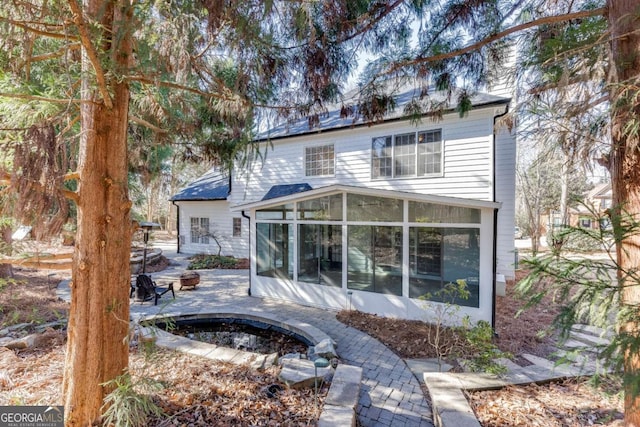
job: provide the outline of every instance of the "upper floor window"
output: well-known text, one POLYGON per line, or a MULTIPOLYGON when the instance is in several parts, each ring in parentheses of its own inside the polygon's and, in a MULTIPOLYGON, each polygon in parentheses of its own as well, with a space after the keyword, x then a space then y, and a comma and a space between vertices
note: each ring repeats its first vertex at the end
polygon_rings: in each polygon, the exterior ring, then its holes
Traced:
POLYGON ((334 144, 329 145, 306 147, 305 150, 305 176, 330 176, 335 174, 335 165, 334 144))
POLYGON ((209 218, 201 217, 202 218, 195 217, 191 217, 190 220, 191 229, 190 230, 191 243, 202 244, 209 244, 209 218))
POLYGON ((372 178, 386 178, 437 175, 442 174, 442 136, 441 129, 389 136, 379 137, 372 139, 372 178))

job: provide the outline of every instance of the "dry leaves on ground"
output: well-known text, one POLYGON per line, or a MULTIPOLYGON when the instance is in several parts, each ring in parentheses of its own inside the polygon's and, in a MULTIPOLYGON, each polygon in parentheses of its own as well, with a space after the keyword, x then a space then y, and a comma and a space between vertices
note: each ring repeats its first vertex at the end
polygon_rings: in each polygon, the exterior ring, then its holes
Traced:
MULTIPOLYGON (((155 378, 164 385, 164 389, 155 394, 155 401, 170 415, 166 419, 154 421, 153 426, 203 425, 313 425, 317 417, 312 390, 300 391, 287 390, 271 400, 262 391, 266 385, 277 382, 274 369, 263 372, 218 363, 179 353, 157 352, 151 360, 134 349, 131 355, 130 364, 134 376, 155 378)), ((586 426, 591 425, 618 426, 623 404, 619 396, 608 397, 584 384, 565 382, 555 385, 534 386, 530 388, 514 387, 472 395, 470 399, 482 402, 476 410, 485 427, 524 426, 586 426), (566 401, 566 406, 552 406, 566 401)), ((64 332, 49 332, 48 345, 35 350, 15 352, 7 349, 0 351, 0 405, 39 405, 62 404, 61 388, 64 359, 64 332)), ((56 320, 67 313, 68 305, 58 300, 53 286, 61 277, 57 275, 49 277, 47 271, 17 270, 17 282, 2 282, 0 289, 0 325, 28 322, 40 323, 56 320)), ((548 330, 558 307, 550 300, 541 308, 532 310, 515 320, 513 316, 523 302, 516 297, 511 283, 507 288, 507 296, 497 298, 496 326, 501 338, 497 342, 501 349, 516 354, 526 352, 544 356, 552 349, 553 339, 549 334, 541 338, 539 332, 548 330)), ((377 338, 404 358, 434 357, 435 353, 428 340, 429 326, 422 322, 382 318, 354 311, 338 313, 340 320, 377 338)))
MULTIPOLYGON (((514 316, 525 303, 516 293, 514 283, 509 282, 505 297, 496 297, 496 331, 499 338, 494 342, 502 351, 517 355, 525 352, 547 358, 554 350, 554 336, 550 329, 554 318, 558 312, 558 306, 551 301, 547 301, 539 307, 523 312, 518 318, 514 316)), ((346 324, 373 336, 386 345, 402 358, 429 358, 438 356, 434 345, 435 327, 422 321, 385 318, 353 310, 344 310, 337 314, 337 319, 346 324)), ((465 345, 458 333, 446 328, 442 328, 440 340, 441 349, 440 354, 448 354, 450 349, 455 346, 459 352, 464 352, 465 345)))
MULTIPOLYGON (((594 425, 612 427, 622 426, 623 404, 619 394, 607 394, 602 389, 607 387, 595 388, 586 379, 572 379, 543 385, 533 384, 527 386, 507 387, 499 390, 475 392, 467 394, 477 416, 483 427, 573 427, 594 425)), ((619 384, 608 384, 618 390, 619 384)))
POLYGON ((14 268, 14 277, 10 279, 0 279, 0 329, 8 325, 14 325, 20 323, 28 323, 39 324, 67 317, 68 309, 68 304, 58 299, 55 289, 65 273, 42 270, 23 269, 14 268))
MULTIPOLYGON (((228 425, 293 426, 315 425, 319 416, 313 390, 283 390, 271 398, 263 391, 266 386, 277 383, 278 367, 273 367, 261 372, 247 367, 227 364, 181 353, 157 349, 150 355, 133 347, 130 357, 130 371, 134 379, 152 379, 164 385, 161 390, 154 392, 154 401, 166 412, 166 418, 151 420, 150 427, 191 425, 196 426, 228 425)), ((0 405, 61 405, 66 330, 47 330, 38 342, 38 348, 18 351, 0 347, 0 405)), ((61 277, 49 277, 48 273, 31 270, 16 270, 16 280, 2 282, 0 289, 0 326, 31 321, 34 325, 56 320, 68 314, 68 304, 59 300, 55 294, 55 285, 61 277)), ((324 384, 320 388, 318 401, 320 409, 329 385, 324 384)))
MULTIPOLYGON (((271 367, 263 371, 258 371, 245 366, 239 366, 174 352, 160 350, 147 357, 141 352, 133 352, 129 367, 136 375, 155 380, 163 384, 163 389, 155 394, 155 400, 168 416, 152 421, 149 426, 179 426, 186 425, 201 426, 224 425, 306 426, 315 424, 319 415, 319 410, 314 403, 314 391, 310 389, 296 390, 283 388, 272 397, 267 396, 266 388, 273 384, 280 384, 277 378, 279 368, 271 367)), ((320 392, 320 404, 328 389, 324 384, 320 392)))
MULTIPOLYGON (((328 389, 326 384, 321 385, 317 408, 313 389, 295 390, 284 388, 273 397, 267 396, 266 387, 272 384, 278 384, 278 367, 272 367, 264 371, 258 371, 245 366, 238 366, 176 352, 158 349, 151 353, 137 351, 134 347, 130 356, 130 371, 135 382, 143 383, 152 380, 162 385, 160 391, 154 391, 153 400, 164 412, 165 416, 150 421, 148 427, 173 426, 210 426, 215 425, 242 426, 251 425, 274 426, 306 426, 315 424, 328 389)), ((0 362, 5 368, 0 376, 0 405, 62 405, 61 389, 64 363, 64 332, 58 331, 59 340, 51 341, 50 346, 34 350, 16 352, 6 349, 0 350, 0 362)))

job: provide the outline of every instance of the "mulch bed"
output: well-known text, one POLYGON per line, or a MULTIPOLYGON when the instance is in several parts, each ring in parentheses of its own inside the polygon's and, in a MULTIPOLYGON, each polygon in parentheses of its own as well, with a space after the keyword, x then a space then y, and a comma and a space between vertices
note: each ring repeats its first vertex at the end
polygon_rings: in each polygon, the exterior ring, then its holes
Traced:
MULTIPOLYGON (((317 419, 312 390, 300 391, 287 390, 275 399, 269 398, 263 392, 264 387, 277 382, 277 372, 273 369, 261 372, 229 365, 179 353, 160 351, 153 353, 153 363, 149 361, 147 354, 133 347, 130 359, 131 372, 135 378, 143 377, 156 379, 164 384, 164 388, 154 394, 154 401, 168 413, 168 418, 153 421, 150 426, 269 425, 313 425, 317 419)), ((478 416, 484 427, 529 426, 572 426, 603 425, 608 427, 621 426, 622 401, 619 384, 613 383, 595 389, 583 381, 567 381, 542 386, 510 387, 495 391, 475 392, 469 395, 478 416)), ((64 364, 65 332, 48 330, 41 347, 31 350, 15 351, 0 349, 0 364, 7 368, 0 370, 0 405, 53 405, 62 403, 61 387, 64 364)), ((54 286, 62 277, 59 272, 50 277, 48 271, 16 270, 16 281, 0 281, 0 325, 30 322, 37 324, 56 320, 67 316, 68 304, 57 299, 54 286)), ((522 303, 514 293, 513 284, 508 284, 506 297, 498 297, 497 318, 498 346, 516 355, 525 352, 547 357, 555 338, 549 328, 557 311, 557 305, 551 300, 533 310, 524 313, 516 320, 513 316, 522 303)), ((428 344, 430 327, 422 322, 387 319, 354 311, 338 313, 339 319, 378 338, 403 358, 434 357, 433 347, 428 344)))
POLYGON ((549 427, 561 427, 596 426, 618 427, 623 425, 623 400, 618 392, 620 386, 620 382, 613 382, 597 388, 584 379, 569 379, 542 385, 532 384, 525 386, 512 386, 497 390, 468 393, 469 400, 483 427, 528 427, 532 426, 549 427))

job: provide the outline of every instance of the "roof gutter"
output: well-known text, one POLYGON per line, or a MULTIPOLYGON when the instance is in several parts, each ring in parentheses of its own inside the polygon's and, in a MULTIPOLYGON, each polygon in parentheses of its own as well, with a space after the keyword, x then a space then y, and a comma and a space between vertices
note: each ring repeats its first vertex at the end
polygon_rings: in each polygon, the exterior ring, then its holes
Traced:
MULTIPOLYGON (((247 215, 246 216, 245 210, 241 210, 241 215, 249 221, 249 252, 250 250, 249 257, 249 261, 251 264, 251 217, 247 215)), ((251 296, 251 284, 252 270, 250 265, 249 272, 249 279, 248 296, 251 296)))
POLYGON ((176 218, 177 238, 177 253, 180 253, 180 208, 178 204, 176 204, 175 200, 172 200, 172 204, 177 207, 176 208, 176 218))
MULTIPOLYGON (((261 143, 274 141, 278 140, 324 133, 334 132, 363 127, 370 127, 373 125, 392 123, 402 121, 412 120, 412 118, 408 116, 404 116, 375 122, 364 122, 355 124, 351 124, 327 129, 318 128, 294 134, 271 137, 264 137, 253 140, 252 143, 261 143)), ((503 100, 487 102, 483 104, 475 104, 471 110, 494 107, 507 104, 507 109, 511 99, 506 98, 503 100)), ((451 108, 443 112, 443 114, 447 114, 455 112, 455 108, 451 108)), ((421 116, 421 118, 434 116, 428 113, 421 116)))
MULTIPOLYGON (((498 212, 499 208, 494 208, 493 219, 493 255, 492 293, 491 326, 495 334, 497 337, 496 328, 496 295, 497 285, 496 281, 497 269, 497 234, 498 212)), ((493 155, 492 188, 492 201, 497 203, 496 196, 496 124, 498 119, 506 115, 509 111, 509 104, 507 104, 503 113, 498 114, 493 117, 493 142, 492 147, 493 155)))

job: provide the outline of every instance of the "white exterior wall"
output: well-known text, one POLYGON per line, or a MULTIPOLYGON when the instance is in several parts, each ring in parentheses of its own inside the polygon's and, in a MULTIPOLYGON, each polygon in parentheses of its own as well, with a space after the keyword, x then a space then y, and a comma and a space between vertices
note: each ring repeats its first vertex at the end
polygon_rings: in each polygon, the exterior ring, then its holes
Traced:
POLYGON ((209 237, 209 244, 191 243, 190 223, 192 217, 209 218, 210 230, 215 233, 222 248, 221 254, 246 259, 249 255, 249 222, 247 218, 242 217, 240 213, 231 212, 229 201, 184 201, 176 202, 180 211, 178 229, 179 236, 184 238, 180 246, 180 252, 187 254, 218 254, 218 246, 212 237, 209 237), (233 238, 233 218, 242 218, 241 236, 233 238))
POLYGON ((273 141, 273 150, 266 144, 261 144, 261 150, 267 158, 262 162, 258 160, 250 171, 237 171, 234 175, 233 191, 230 197, 231 206, 260 200, 273 185, 301 183, 306 182, 314 188, 335 184, 349 185, 482 200, 492 200, 492 176, 493 108, 471 111, 468 116, 461 119, 456 113, 446 115, 442 121, 434 122, 425 118, 421 123, 413 124, 408 121, 385 123, 369 127, 362 127, 302 136, 273 141), (371 180, 371 142, 373 137, 392 135, 432 129, 442 129, 444 155, 443 176, 371 180), (306 146, 334 144, 335 156, 335 177, 306 177, 304 169, 304 151, 306 146))
POLYGON ((515 233, 515 175, 516 147, 515 136, 507 129, 499 129, 496 136, 496 201, 503 204, 498 212, 497 243, 497 272, 504 275, 506 279, 515 279, 515 233))
MULTIPOLYGON (((494 152, 493 117, 504 112, 504 106, 473 110, 463 119, 456 113, 449 114, 439 121, 424 119, 419 124, 402 121, 287 138, 273 141, 272 148, 265 144, 261 144, 264 161, 257 160, 250 170, 236 171, 233 176, 233 191, 229 198, 230 206, 261 200, 273 185, 307 183, 314 189, 334 184, 339 184, 488 201, 494 201, 493 181, 494 177, 493 162, 494 152), (371 180, 371 142, 374 137, 391 135, 442 128, 444 162, 442 176, 371 180), (335 175, 330 177, 306 177, 304 169, 304 147, 334 144, 335 158, 335 175)), ((497 240, 497 273, 509 278, 514 278, 514 236, 515 192, 515 138, 511 133, 504 131, 496 136, 495 158, 496 201, 503 204, 498 213, 497 240)))

